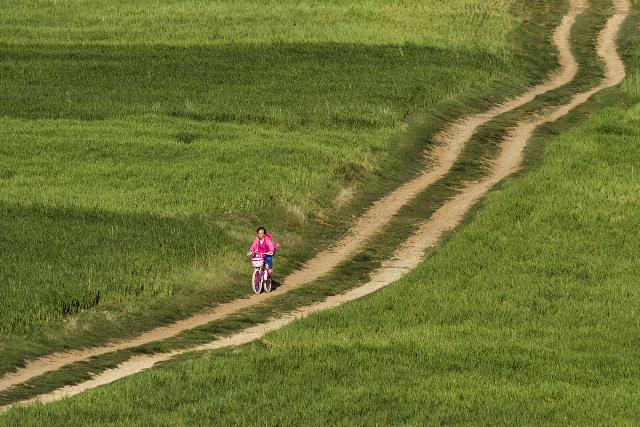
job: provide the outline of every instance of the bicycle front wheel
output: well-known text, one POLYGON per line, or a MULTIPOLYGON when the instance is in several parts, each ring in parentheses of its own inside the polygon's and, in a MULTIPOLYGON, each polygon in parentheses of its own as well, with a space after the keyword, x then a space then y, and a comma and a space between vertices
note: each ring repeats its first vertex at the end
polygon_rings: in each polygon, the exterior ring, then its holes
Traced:
POLYGON ((254 269, 254 271, 252 277, 252 287, 253 291, 257 294, 261 293, 262 289, 263 275, 261 271, 261 269, 254 269))

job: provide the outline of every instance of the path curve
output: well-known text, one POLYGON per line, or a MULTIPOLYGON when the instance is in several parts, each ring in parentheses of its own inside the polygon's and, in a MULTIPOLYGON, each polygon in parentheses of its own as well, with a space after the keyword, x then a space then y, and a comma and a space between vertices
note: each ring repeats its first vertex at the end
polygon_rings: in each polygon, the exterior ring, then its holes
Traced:
MULTIPOLYGON (((616 39, 622 24, 628 15, 630 8, 629 0, 614 0, 615 12, 599 35, 597 52, 604 62, 606 67, 605 77, 600 84, 585 92, 574 95, 567 104, 549 110, 533 119, 520 121, 505 138, 502 142, 502 151, 499 157, 493 162, 490 175, 479 181, 466 185, 461 193, 444 204, 403 244, 396 251, 393 258, 373 273, 369 283, 342 294, 329 297, 324 301, 301 308, 289 314, 263 324, 251 327, 227 337, 194 348, 178 350, 168 353, 134 357, 115 368, 106 371, 83 383, 61 388, 53 392, 30 399, 20 404, 36 401, 48 402, 71 396, 144 370, 159 362, 168 360, 180 354, 192 351, 209 350, 247 343, 260 338, 266 334, 308 314, 335 307, 372 293, 394 282, 403 274, 416 266, 422 259, 425 250, 435 247, 443 233, 455 227, 478 199, 488 192, 493 186, 520 168, 523 157, 523 149, 537 127, 543 124, 557 120, 588 100, 594 94, 604 89, 619 84, 625 77, 624 65, 617 52, 616 39)), ((0 408, 1 413, 16 404, 0 408)))
MULTIPOLYGON (((455 162, 467 142, 479 127, 496 117, 526 104, 538 96, 567 84, 575 77, 578 65, 571 51, 570 36, 573 25, 586 6, 586 0, 572 0, 570 8, 555 31, 553 39, 558 51, 559 69, 549 75, 546 81, 530 89, 525 93, 481 113, 472 115, 451 124, 447 129, 436 136, 438 143, 430 154, 434 164, 424 172, 373 204, 352 226, 349 233, 332 248, 319 253, 299 270, 290 274, 277 292, 251 296, 219 305, 211 309, 167 325, 152 329, 132 339, 117 341, 98 347, 54 353, 28 361, 26 366, 6 375, 0 379, 0 392, 41 375, 90 358, 174 337, 180 333, 224 318, 239 311, 261 303, 319 278, 356 253, 375 232, 384 225, 409 201, 445 175, 455 162)), ((393 264, 385 263, 385 278, 395 268, 393 264)), ((422 256, 417 249, 412 259, 422 256)))

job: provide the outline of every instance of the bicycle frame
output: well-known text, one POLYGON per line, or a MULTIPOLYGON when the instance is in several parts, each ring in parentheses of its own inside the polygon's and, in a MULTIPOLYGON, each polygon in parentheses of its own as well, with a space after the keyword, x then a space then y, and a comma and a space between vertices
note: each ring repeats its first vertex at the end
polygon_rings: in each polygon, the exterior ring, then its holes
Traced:
POLYGON ((254 270, 252 277, 252 285, 253 291, 257 294, 261 293, 263 290, 270 293, 272 284, 271 277, 268 273, 266 261, 266 257, 259 257, 255 256, 252 259, 252 263, 254 270), (259 260, 261 265, 257 266, 256 267, 255 263, 259 260))

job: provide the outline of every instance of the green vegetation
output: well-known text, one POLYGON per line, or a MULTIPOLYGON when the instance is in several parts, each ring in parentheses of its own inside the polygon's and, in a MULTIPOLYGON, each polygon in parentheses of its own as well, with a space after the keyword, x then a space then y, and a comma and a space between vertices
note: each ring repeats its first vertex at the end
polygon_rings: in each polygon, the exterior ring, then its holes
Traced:
POLYGON ((412 173, 429 138, 400 130, 413 116, 422 115, 432 124, 457 112, 467 111, 540 79, 552 64, 530 64, 530 56, 517 53, 526 36, 513 32, 532 25, 525 41, 544 51, 550 17, 534 8, 505 8, 504 1, 477 1, 405 2, 391 6, 369 2, 361 5, 300 3, 264 5, 262 21, 252 8, 240 9, 221 3, 188 7, 181 3, 152 3, 25 2, 6 8, 0 18, 0 117, 0 265, 0 300, 0 372, 10 369, 27 355, 41 354, 56 348, 79 347, 174 319, 209 304, 249 293, 243 251, 257 222, 267 223, 287 249, 278 260, 281 275, 344 228, 353 212, 412 173), (334 199, 345 188, 355 188, 358 196, 350 206, 335 208, 334 199), (237 23, 250 15, 258 20, 244 36, 237 23), (216 39, 211 38, 212 16, 236 16, 216 23, 216 39), (314 242, 301 238, 311 228, 319 231, 314 242), (262 152, 260 174, 268 179, 256 179, 256 165, 262 152), (282 8, 299 17, 300 21, 290 19, 282 8), (444 32, 442 26, 466 31, 444 32), (380 32, 379 19, 389 24, 380 32))
POLYGON ((314 315, 274 333, 254 345, 231 350, 185 356, 162 367, 49 406, 14 410, 2 419, 12 423, 79 424, 88 422, 142 425, 148 423, 172 424, 197 419, 202 422, 260 424, 266 419, 280 424, 375 423, 551 423, 556 424, 633 423, 640 419, 640 371, 637 365, 639 332, 637 263, 640 200, 637 173, 640 162, 640 107, 637 84, 640 61, 640 43, 636 37, 627 54, 631 73, 620 88, 611 90, 547 132, 563 128, 588 111, 597 110, 577 128, 545 142, 545 160, 534 169, 504 184, 485 199, 480 210, 421 266, 394 286, 337 310, 314 315))
MULTIPOLYGON (((450 0, 445 4, 435 0, 424 1, 404 0, 391 3, 374 0, 364 0, 352 3, 336 0, 317 2, 307 0, 295 1, 248 1, 240 3, 228 0, 210 2, 146 0, 142 2, 123 1, 116 4, 105 0, 90 1, 75 0, 61 3, 49 1, 27 1, 8 7, 0 18, 0 38, 10 43, 23 44, 41 43, 44 39, 56 44, 169 45, 187 46, 202 44, 304 42, 321 43, 328 42, 376 45, 401 45, 405 43, 425 44, 436 47, 486 50, 493 53, 506 53, 510 48, 505 42, 514 22, 514 15, 508 12, 513 3, 508 0, 494 0, 483 2, 475 0, 450 0)), ((528 7, 523 5, 517 16, 523 16, 522 10, 528 7)))
POLYGON ((610 107, 592 116, 582 126, 549 142, 542 167, 510 182, 488 197, 481 210, 422 266, 397 284, 370 297, 329 312, 311 316, 271 335, 257 344, 230 351, 194 355, 63 402, 12 411, 3 421, 19 423, 80 424, 89 420, 98 423, 178 423, 196 419, 202 422, 258 424, 268 419, 275 423, 323 424, 336 422, 373 423, 567 423, 632 422, 640 417, 638 331, 637 255, 640 245, 633 232, 640 226, 636 213, 640 207, 636 170, 640 165, 640 108, 610 107))
MULTIPOLYGON (((0 405, 31 397, 87 378, 89 372, 96 373, 135 353, 147 353, 194 346, 262 321, 279 313, 362 284, 371 270, 379 266, 381 261, 389 257, 397 245, 401 242, 445 200, 453 195, 462 181, 479 178, 484 171, 481 159, 489 153, 495 153, 498 147, 492 143, 513 121, 519 120, 526 111, 531 111, 529 104, 509 116, 488 124, 463 153, 458 164, 445 178, 422 193, 401 210, 381 232, 385 235, 384 242, 375 239, 367 244, 362 252, 340 266, 331 274, 307 286, 288 292, 234 316, 181 334, 173 339, 152 343, 115 354, 108 354, 90 361, 71 365, 58 372, 35 378, 24 384, 0 395, 0 405)), ((575 90, 583 90, 599 78, 601 66, 593 49, 593 42, 610 12, 609 8, 593 7, 578 19, 574 28, 573 42, 581 69, 574 82, 545 97, 545 104, 564 102, 575 90)), ((536 101, 537 107, 541 107, 543 101, 536 101)))

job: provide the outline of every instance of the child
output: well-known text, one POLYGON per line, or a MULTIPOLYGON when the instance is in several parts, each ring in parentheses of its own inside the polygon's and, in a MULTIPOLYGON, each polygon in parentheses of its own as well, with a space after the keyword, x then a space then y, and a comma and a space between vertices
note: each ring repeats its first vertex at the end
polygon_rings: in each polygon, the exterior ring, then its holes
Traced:
POLYGON ((279 244, 273 242, 271 234, 267 233, 266 229, 261 226, 256 230, 257 236, 250 248, 249 255, 258 254, 264 256, 267 266, 267 271, 269 275, 272 275, 273 267, 273 256, 276 250, 279 246, 279 244))

